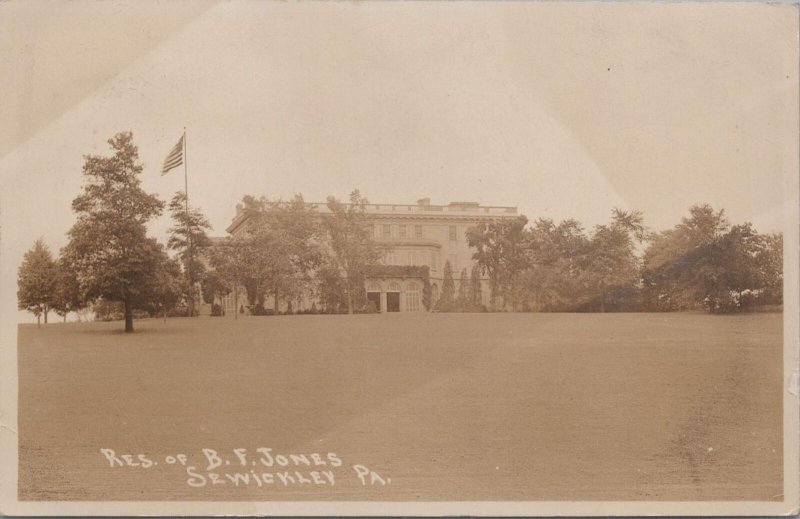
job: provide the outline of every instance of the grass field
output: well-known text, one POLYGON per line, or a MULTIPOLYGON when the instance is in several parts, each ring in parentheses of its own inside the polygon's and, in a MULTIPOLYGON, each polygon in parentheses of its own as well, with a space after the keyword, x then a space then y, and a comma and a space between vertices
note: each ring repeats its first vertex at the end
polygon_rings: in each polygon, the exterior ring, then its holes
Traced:
POLYGON ((254 317, 237 320, 219 318, 136 321, 137 334, 124 335, 121 323, 22 325, 19 329, 19 497, 25 500, 540 500, 781 500, 782 484, 782 315, 716 316, 685 314, 397 314, 391 315, 254 317), (266 467, 255 455, 258 447, 272 448, 272 453, 334 453, 343 465, 280 467, 292 471, 330 470, 336 485, 268 483, 262 473, 277 474, 278 466, 266 467), (202 448, 215 449, 229 464, 210 470, 224 480, 238 470, 255 474, 249 484, 211 484, 202 448), (101 447, 159 462, 151 467, 112 467, 100 451, 101 447), (209 481, 204 487, 189 486, 186 468, 166 457, 180 453, 209 481), (373 469, 385 483, 363 485, 353 464, 373 469), (247 448, 245 467, 231 450, 247 448))

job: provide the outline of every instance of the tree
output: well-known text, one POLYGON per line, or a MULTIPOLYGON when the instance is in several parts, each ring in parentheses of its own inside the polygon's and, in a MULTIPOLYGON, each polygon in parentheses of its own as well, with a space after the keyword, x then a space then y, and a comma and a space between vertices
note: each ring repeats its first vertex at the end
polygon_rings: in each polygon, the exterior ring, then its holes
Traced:
POLYGON ((331 213, 325 218, 331 255, 330 262, 343 278, 343 285, 348 313, 352 314, 354 310, 365 304, 365 290, 364 286, 365 278, 364 271, 367 266, 378 263, 381 253, 374 241, 366 217, 367 199, 361 196, 357 189, 350 194, 350 204, 344 204, 332 197, 328 197, 327 205, 331 213))
POLYGON ((305 203, 301 195, 296 195, 291 201, 270 201, 264 197, 258 198, 247 196, 243 198, 243 208, 247 217, 247 226, 241 234, 246 243, 247 255, 253 262, 251 271, 245 284, 252 304, 261 309, 268 292, 273 296, 275 312, 279 311, 281 301, 296 299, 303 294, 311 291, 312 280, 314 271, 321 261, 321 253, 319 247, 319 230, 316 211, 305 203))
POLYGON ((763 236, 763 247, 757 258, 757 265, 760 270, 763 283, 762 292, 759 296, 759 302, 763 304, 783 304, 783 238, 782 234, 767 234, 763 236))
POLYGON ((711 276, 718 276, 725 267, 715 262, 715 246, 731 228, 723 210, 716 211, 707 204, 691 206, 688 216, 683 218, 675 227, 652 236, 648 247, 643 254, 642 265, 643 296, 645 307, 654 310, 684 310, 704 307, 707 294, 706 280, 711 276))
POLYGON ((540 218, 532 225, 528 238, 528 252, 530 264, 519 277, 515 286, 518 293, 515 298, 523 303, 523 308, 534 311, 573 311, 580 307, 589 299, 587 268, 590 241, 586 236, 582 227, 576 220, 569 219, 556 224, 551 220, 540 218))
POLYGON ((480 267, 476 264, 474 264, 471 270, 470 277, 470 283, 468 295, 469 304, 476 309, 480 308, 482 304, 482 291, 480 273, 480 267))
POLYGON ((169 230, 168 248, 176 251, 182 264, 185 281, 185 291, 188 303, 190 317, 195 317, 195 296, 197 283, 204 278, 206 267, 202 260, 203 255, 211 243, 206 231, 211 229, 210 223, 199 209, 189 206, 186 192, 180 191, 174 195, 169 204, 169 209, 174 225, 169 230))
POLYGON ((176 307, 180 301, 184 293, 184 285, 182 277, 181 266, 179 260, 170 258, 163 252, 154 278, 155 283, 153 287, 148 309, 152 316, 157 316, 160 312, 165 319, 168 312, 176 307))
POLYGON ((86 306, 81 293, 80 285, 66 258, 62 255, 56 263, 57 269, 57 282, 54 300, 52 306, 56 313, 61 316, 65 323, 68 312, 76 312, 86 306))
MULTIPOLYGON (((219 285, 215 289, 217 295, 223 296, 230 292, 234 293, 234 304, 239 305, 239 287, 248 285, 253 275, 253 264, 251 260, 252 248, 248 236, 240 234, 229 238, 211 247, 210 252, 210 262, 219 285)), ((235 308, 234 319, 238 319, 239 308, 235 308)))
POLYGON ((23 260, 18 270, 18 308, 32 312, 37 318, 37 323, 40 323, 40 316, 44 313, 44 323, 48 323, 48 313, 56 298, 58 283, 58 271, 57 266, 48 247, 39 239, 29 251, 25 253, 23 260))
POLYGON ((154 195, 144 192, 140 186, 141 163, 130 132, 117 133, 108 143, 113 151, 113 156, 86 156, 83 171, 85 178, 83 193, 74 199, 72 206, 78 219, 68 233, 70 240, 64 251, 64 256, 77 276, 81 289, 87 300, 102 298, 108 301, 120 301, 124 306, 125 332, 133 332, 133 309, 145 308, 152 293, 155 278, 165 254, 162 247, 146 234, 146 222, 162 213, 164 204, 154 195))
POLYGON ((323 307, 325 313, 334 314, 338 313, 347 308, 347 289, 345 280, 336 264, 332 261, 324 263, 318 272, 318 280, 317 295, 323 307))
POLYGON ((201 282, 201 292, 204 303, 209 304, 214 304, 218 297, 223 297, 228 294, 231 290, 225 280, 220 275, 216 269, 212 269, 206 271, 201 282))
POLYGON ((432 288, 429 277, 429 267, 425 266, 426 274, 424 278, 422 294, 422 300, 423 306, 426 311, 430 311, 432 302, 432 288))
POLYGON ((716 211, 708 204, 694 206, 678 225, 654 236, 643 257, 642 279, 645 305, 650 309, 666 311, 705 308, 714 313, 742 311, 759 304, 780 304, 782 300, 782 236, 778 234, 759 234, 750 223, 731 225, 722 210, 716 211))
POLYGON ((468 311, 470 307, 470 301, 468 298, 468 280, 466 268, 463 268, 460 275, 457 295, 456 300, 456 306, 459 311, 468 311))
POLYGON ((599 310, 604 313, 609 295, 632 290, 638 280, 639 270, 638 260, 635 253, 634 239, 643 240, 646 235, 641 212, 637 211, 627 212, 615 208, 612 212, 612 221, 610 225, 597 225, 592 237, 589 249, 587 270, 589 275, 589 282, 599 302, 599 310))
POLYGON ((712 253, 708 256, 713 274, 704 278, 705 304, 710 312, 733 312, 752 309, 758 301, 758 297, 764 292, 765 287, 773 281, 764 275, 774 267, 768 266, 764 270, 764 264, 769 255, 769 241, 767 237, 758 233, 750 223, 732 226, 712 247, 712 253))
POLYGON ((436 306, 439 311, 445 312, 449 312, 453 310, 455 294, 455 288, 453 276, 452 267, 449 261, 446 261, 445 264, 443 274, 442 288, 440 296, 436 306))
POLYGON ((317 212, 313 207, 306 204, 302 196, 297 194, 290 201, 273 204, 270 213, 278 244, 273 250, 275 268, 272 270, 270 280, 275 303, 276 313, 280 307, 280 302, 285 299, 290 307, 291 302, 311 293, 314 274, 322 261, 323 256, 319 245, 321 234, 317 212))
POLYGON ((482 273, 488 274, 490 282, 490 304, 494 308, 497 295, 503 295, 503 306, 508 305, 515 279, 528 265, 526 235, 525 228, 527 224, 527 218, 522 215, 513 219, 482 222, 468 229, 466 234, 469 246, 477 248, 473 258, 481 268, 482 273))

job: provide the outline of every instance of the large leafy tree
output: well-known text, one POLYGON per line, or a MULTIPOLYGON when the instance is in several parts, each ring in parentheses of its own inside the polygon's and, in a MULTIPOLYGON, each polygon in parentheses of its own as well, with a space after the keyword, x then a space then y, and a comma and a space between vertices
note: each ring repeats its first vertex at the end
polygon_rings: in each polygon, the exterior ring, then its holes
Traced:
POLYGON ((704 301, 708 309, 713 312, 737 311, 744 303, 743 296, 760 290, 764 285, 763 273, 758 264, 764 248, 764 237, 758 233, 749 222, 741 225, 735 225, 711 247, 708 263, 712 274, 703 278, 704 301))
POLYGON ((44 322, 47 323, 49 311, 57 299, 58 283, 59 278, 58 268, 48 247, 39 239, 29 251, 25 253, 23 260, 18 270, 18 309, 30 311, 37 317, 37 323, 40 323, 41 316, 44 315, 44 322))
POLYGON ((325 313, 335 314, 347 308, 347 289, 345 279, 334 261, 329 258, 318 271, 317 295, 323 307, 325 313))
MULTIPOLYGON (((256 252, 252 246, 250 238, 245 232, 228 238, 213 245, 210 249, 210 263, 213 268, 213 280, 207 280, 211 286, 212 296, 223 296, 232 292, 234 297, 234 302, 238 305, 240 287, 249 285, 254 276, 254 263, 256 252)), ((238 318, 239 308, 235 308, 234 317, 238 318)))
POLYGON ((322 233, 317 210, 305 202, 302 196, 298 194, 288 201, 273 204, 270 212, 272 223, 276 231, 275 236, 279 241, 279 254, 275 266, 283 265, 272 272, 270 277, 276 310, 280 307, 280 303, 285 300, 290 308, 293 300, 301 299, 311 293, 315 273, 323 259, 322 251, 319 245, 322 233))
POLYGON ((137 308, 146 309, 156 284, 156 276, 167 255, 161 246, 146 234, 146 223, 161 213, 164 205, 157 197, 142 190, 139 177, 143 169, 131 132, 122 132, 107 141, 114 153, 110 156, 89 155, 85 157, 83 172, 85 179, 82 194, 75 198, 72 205, 78 219, 68 233, 70 240, 64 251, 65 260, 76 274, 83 294, 90 300, 102 297, 105 301, 120 301, 124 306, 125 332, 133 332, 133 310, 137 308))
POLYGON ((722 210, 716 211, 708 204, 693 206, 678 225, 655 236, 643 257, 643 287, 645 304, 652 310, 679 310, 704 307, 713 312, 731 312, 745 310, 756 304, 780 304, 782 300, 782 238, 780 234, 759 234, 750 223, 731 225, 722 210))
POLYGON ((160 255, 160 261, 156 272, 147 310, 154 316, 161 314, 166 318, 168 312, 177 306, 184 294, 184 279, 182 278, 181 265, 178 259, 169 258, 165 253, 160 255))
POLYGON ((350 194, 349 204, 342 203, 333 197, 328 197, 327 204, 330 214, 324 219, 327 230, 330 253, 329 264, 338 271, 343 279, 343 285, 348 313, 352 313, 365 304, 365 270, 367 266, 377 264, 381 256, 381 250, 374 241, 367 219, 366 210, 368 200, 361 195, 357 189, 350 194))
POLYGON ((639 278, 639 265, 635 247, 635 240, 641 241, 645 239, 646 233, 641 212, 637 211, 628 212, 615 208, 612 213, 612 220, 610 225, 596 225, 589 248, 587 267, 590 285, 599 303, 600 312, 605 311, 607 302, 613 294, 632 293, 639 278))
POLYGON ((481 268, 482 273, 488 274, 490 282, 490 305, 494 308, 498 294, 503 296, 503 305, 507 306, 510 302, 515 279, 529 264, 527 250, 527 237, 525 228, 528 222, 527 218, 522 215, 513 219, 482 222, 468 229, 466 235, 469 246, 476 249, 473 258, 481 268))
POLYGON ((198 282, 204 278, 206 267, 202 259, 211 243, 206 231, 212 229, 209 221, 198 208, 193 207, 188 204, 186 193, 179 191, 174 195, 169 204, 169 209, 174 224, 169 230, 168 248, 176 251, 182 265, 185 283, 185 292, 189 309, 189 316, 193 317, 195 313, 196 286, 198 282))
POLYGON ((52 307, 63 319, 65 323, 68 312, 76 312, 87 306, 81 293, 81 288, 76 275, 72 270, 68 260, 62 255, 57 262, 57 284, 52 307))
POLYGON ((265 295, 272 295, 275 303, 275 312, 279 310, 281 301, 289 301, 310 290, 314 271, 321 261, 321 254, 318 246, 319 230, 316 211, 305 203, 302 196, 298 195, 289 201, 270 201, 265 198, 243 197, 244 210, 248 216, 245 230, 241 234, 246 243, 246 248, 242 251, 252 263, 246 284, 252 304, 263 306, 265 295))
POLYGON ((688 216, 682 218, 681 222, 673 228, 654 235, 642 258, 642 274, 644 302, 647 308, 654 310, 683 310, 705 306, 705 300, 708 295, 706 281, 720 275, 726 267, 718 262, 720 256, 716 245, 730 229, 730 224, 723 210, 715 211, 708 203, 691 207, 688 216))
POLYGON ((530 266, 521 274, 515 287, 518 292, 517 298, 525 308, 535 311, 570 311, 580 307, 587 299, 587 281, 586 268, 590 241, 586 236, 582 226, 575 220, 569 219, 556 224, 551 219, 540 218, 531 226, 528 243, 528 251, 530 266))

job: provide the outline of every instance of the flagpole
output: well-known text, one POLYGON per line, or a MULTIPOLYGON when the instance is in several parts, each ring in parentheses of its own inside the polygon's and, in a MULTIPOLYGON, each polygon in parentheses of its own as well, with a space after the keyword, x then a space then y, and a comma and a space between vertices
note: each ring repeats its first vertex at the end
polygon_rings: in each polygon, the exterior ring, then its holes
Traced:
POLYGON ((192 271, 193 255, 193 247, 191 231, 189 208, 188 181, 188 161, 187 148, 186 127, 184 127, 183 143, 184 147, 183 152, 184 176, 185 182, 185 204, 188 248, 189 260, 187 266, 189 285, 190 305, 189 318, 194 317, 195 308, 193 275, 192 271))
POLYGON ((186 127, 184 127, 184 131, 183 142, 184 146, 183 155, 184 170, 185 176, 185 193, 186 197, 185 202, 185 207, 188 216, 188 174, 187 170, 188 166, 187 164, 188 160, 187 150, 186 127))

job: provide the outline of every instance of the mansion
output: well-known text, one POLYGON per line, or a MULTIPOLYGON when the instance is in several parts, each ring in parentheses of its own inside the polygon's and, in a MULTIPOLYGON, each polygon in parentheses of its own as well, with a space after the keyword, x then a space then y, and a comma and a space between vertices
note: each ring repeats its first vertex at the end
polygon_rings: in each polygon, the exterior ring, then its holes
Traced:
MULTIPOLYGON (((390 268, 393 266, 416 267, 428 266, 431 295, 431 306, 435 305, 442 287, 445 262, 450 261, 457 292, 461 272, 465 268, 468 276, 474 264, 472 257, 474 250, 469 247, 465 234, 468 228, 482 221, 517 218, 517 207, 483 206, 476 202, 452 202, 446 205, 432 205, 429 198, 422 198, 415 205, 401 204, 369 204, 365 209, 374 238, 384 251, 383 265, 368 270, 366 282, 367 297, 379 312, 411 312, 424 311, 422 294, 425 282, 415 269, 390 268)), ((242 305, 247 308, 246 297, 240 293, 238 301, 234 301, 231 294, 221 301, 226 315, 231 315, 242 305)), ((226 231, 231 235, 241 232, 246 217, 240 204, 236 216, 226 231)), ((488 305, 489 295, 488 277, 481 280, 483 304, 488 305)), ((330 213, 326 203, 310 203, 321 216, 330 213)), ((295 310, 307 309, 313 301, 298 301, 295 310)), ((264 305, 270 309, 269 297, 264 305)))

